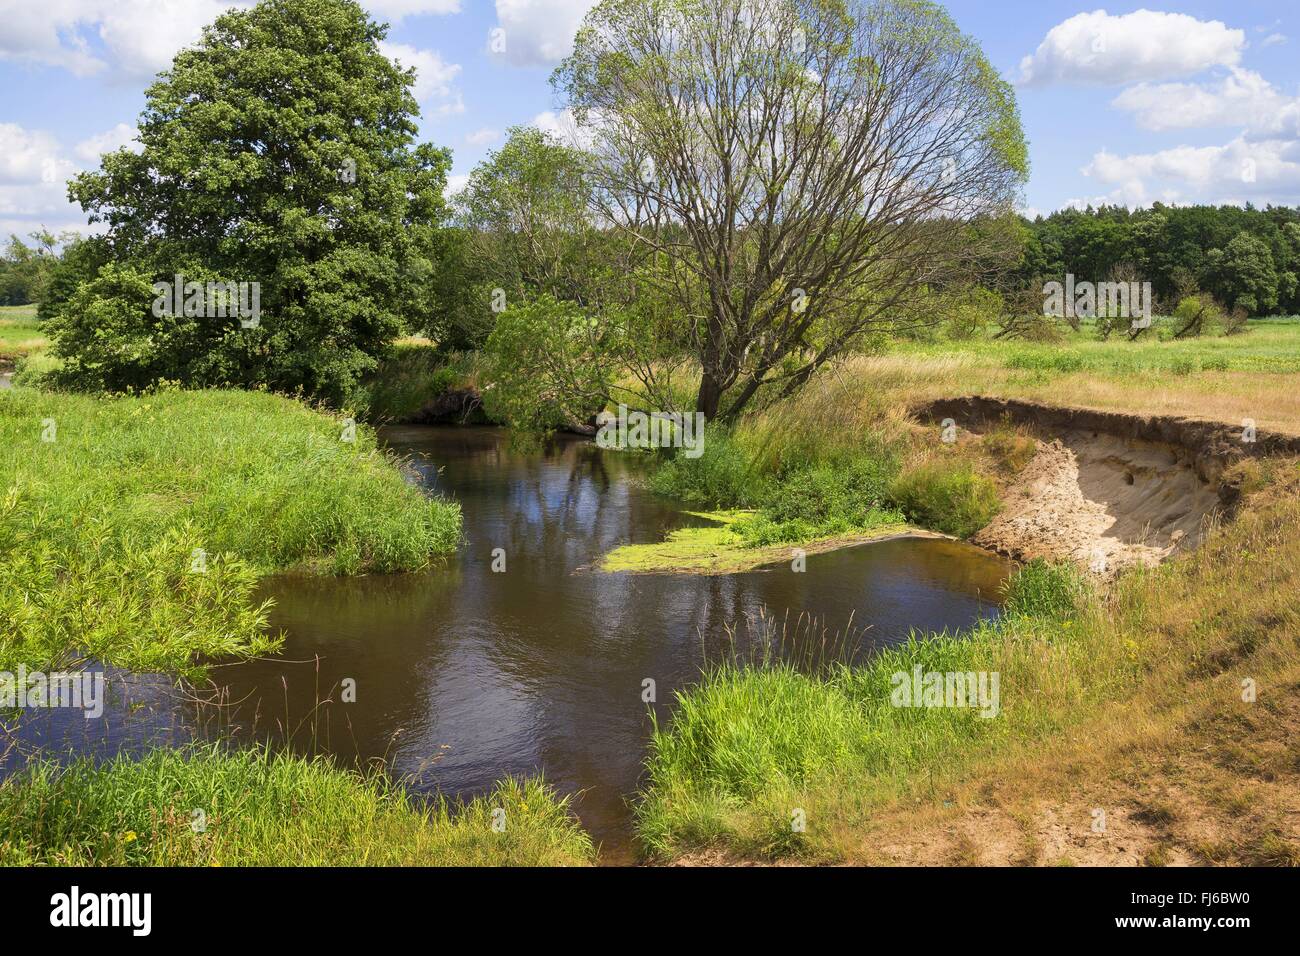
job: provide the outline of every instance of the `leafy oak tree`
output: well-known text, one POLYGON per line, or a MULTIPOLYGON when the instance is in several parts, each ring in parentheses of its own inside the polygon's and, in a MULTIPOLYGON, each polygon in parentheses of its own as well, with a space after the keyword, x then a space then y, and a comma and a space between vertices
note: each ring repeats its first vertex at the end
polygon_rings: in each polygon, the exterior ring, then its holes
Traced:
MULTIPOLYGON (((759 394, 787 395, 868 335, 941 318, 911 309, 927 289, 967 285, 989 264, 993 236, 1015 237, 1016 229, 987 229, 988 243, 971 243, 972 223, 1007 220, 1027 173, 1027 153, 1013 93, 980 51, 939 6, 920 0, 603 0, 588 13, 571 54, 552 79, 592 146, 594 214, 605 228, 623 230, 655 265, 644 271, 685 315, 701 375, 695 407, 708 418, 733 419, 759 394)), ((1008 241, 1005 257, 1010 264, 1019 248, 1008 241)))
POLYGON ((446 217, 443 195, 450 154, 426 144, 415 145, 417 107, 411 91, 415 75, 390 61, 377 46, 387 32, 351 0, 262 0, 254 8, 224 13, 151 84, 139 123, 139 152, 125 148, 104 156, 101 170, 80 175, 70 185, 70 196, 107 227, 114 271, 83 283, 53 319, 56 352, 66 361, 62 376, 72 385, 116 389, 173 378, 192 385, 262 385, 342 403, 404 327, 402 311, 413 303, 412 287, 428 280, 432 229, 446 217), (260 314, 256 326, 233 315, 154 314, 152 284, 176 278, 260 284, 260 314))

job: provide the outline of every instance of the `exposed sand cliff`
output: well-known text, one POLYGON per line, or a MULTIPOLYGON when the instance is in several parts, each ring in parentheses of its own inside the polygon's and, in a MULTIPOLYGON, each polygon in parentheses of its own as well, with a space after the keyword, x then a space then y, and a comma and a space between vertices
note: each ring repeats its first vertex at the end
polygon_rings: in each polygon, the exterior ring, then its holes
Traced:
POLYGON ((1185 418, 1131 415, 982 397, 967 397, 932 401, 914 410, 918 418, 936 423, 951 419, 960 427, 977 433, 1003 420, 1027 428, 1040 442, 1037 454, 1005 490, 1003 511, 973 538, 974 543, 1025 561, 1037 557, 1074 560, 1107 577, 1126 566, 1153 563, 1198 544, 1206 519, 1230 513, 1240 494, 1230 469, 1243 458, 1300 453, 1300 438, 1259 431, 1248 437, 1242 427, 1185 418))

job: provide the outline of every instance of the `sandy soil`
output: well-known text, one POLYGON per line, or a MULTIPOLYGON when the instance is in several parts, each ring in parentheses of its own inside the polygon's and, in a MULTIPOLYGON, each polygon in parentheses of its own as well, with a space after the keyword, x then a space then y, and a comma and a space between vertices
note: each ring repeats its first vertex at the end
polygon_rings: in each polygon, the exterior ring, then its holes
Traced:
POLYGON ((1040 444, 1039 451, 1005 492, 1003 511, 972 539, 975 544, 1024 560, 1035 558, 1072 559, 1107 578, 1126 566, 1157 563, 1180 549, 1196 546, 1204 519, 1215 512, 1221 502, 1216 489, 1200 478, 1185 458, 1172 449, 1097 433, 1073 432, 1040 444))

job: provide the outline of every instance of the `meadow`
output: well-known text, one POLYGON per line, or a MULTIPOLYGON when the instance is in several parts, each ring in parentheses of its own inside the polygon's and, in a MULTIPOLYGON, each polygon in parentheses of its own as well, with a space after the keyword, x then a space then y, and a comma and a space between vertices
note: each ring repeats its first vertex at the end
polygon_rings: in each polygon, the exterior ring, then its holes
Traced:
POLYGON ((20 306, 0 306, 0 366, 39 351, 47 345, 48 341, 39 327, 36 318, 36 305, 22 305, 20 306))

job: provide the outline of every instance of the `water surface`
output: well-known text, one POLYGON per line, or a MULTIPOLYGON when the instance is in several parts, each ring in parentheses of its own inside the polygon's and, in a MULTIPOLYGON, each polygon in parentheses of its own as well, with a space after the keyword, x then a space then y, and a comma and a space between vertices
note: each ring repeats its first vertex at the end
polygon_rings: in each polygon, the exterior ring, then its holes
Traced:
POLYGON ((277 601, 271 624, 287 633, 281 657, 214 669, 226 708, 197 722, 184 706, 118 708, 103 728, 72 727, 80 735, 100 734, 102 749, 178 739, 196 731, 292 743, 297 749, 326 751, 348 760, 382 759, 417 790, 463 796, 480 794, 505 775, 541 773, 563 792, 575 794, 577 812, 611 860, 627 859, 630 847, 629 799, 639 786, 649 725, 644 682, 654 681, 657 716, 669 718, 674 691, 694 682, 706 657, 714 660, 766 631, 802 634, 802 640, 838 639, 860 657, 917 629, 961 628, 997 612, 997 593, 1010 564, 966 544, 941 540, 899 539, 808 557, 803 574, 788 565, 736 575, 610 575, 588 570, 600 555, 621 544, 658 541, 670 529, 697 521, 638 482, 644 459, 561 437, 538 453, 515 452, 505 431, 489 428, 395 427, 382 435, 392 449, 409 460, 413 480, 462 504, 465 541, 459 553, 427 573, 342 579, 282 576, 265 581, 262 589, 277 601), (356 702, 340 701, 345 679, 354 682, 356 702), (494 549, 503 549, 505 571, 493 571, 494 549))

